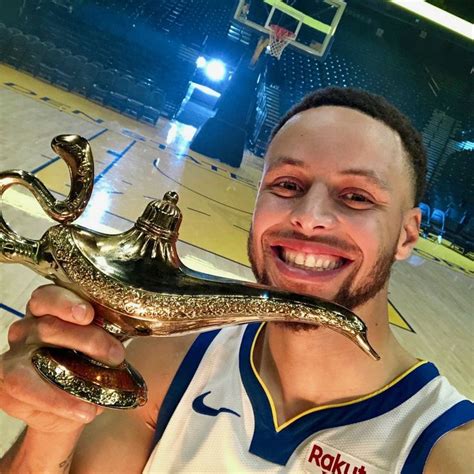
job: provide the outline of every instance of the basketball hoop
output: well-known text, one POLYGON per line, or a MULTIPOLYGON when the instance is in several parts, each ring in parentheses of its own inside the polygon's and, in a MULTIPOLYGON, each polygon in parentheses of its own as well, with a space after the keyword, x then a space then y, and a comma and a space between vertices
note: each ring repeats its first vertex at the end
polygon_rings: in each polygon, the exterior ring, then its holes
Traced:
POLYGON ((276 59, 280 59, 283 51, 290 41, 294 39, 296 35, 292 32, 280 26, 272 24, 273 25, 269 25, 270 31, 270 40, 268 46, 267 53, 276 58, 276 59))

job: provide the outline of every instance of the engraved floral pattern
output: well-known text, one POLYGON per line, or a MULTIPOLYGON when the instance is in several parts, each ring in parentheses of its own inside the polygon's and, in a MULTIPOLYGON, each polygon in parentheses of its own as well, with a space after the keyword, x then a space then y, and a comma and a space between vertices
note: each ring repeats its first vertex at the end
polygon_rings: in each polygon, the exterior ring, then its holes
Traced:
POLYGON ((106 407, 122 409, 134 408, 144 404, 146 400, 146 388, 134 391, 103 387, 79 377, 58 362, 47 353, 43 353, 41 349, 32 354, 32 363, 41 376, 67 392, 91 403, 106 407))
POLYGON ((237 315, 261 315, 262 321, 266 316, 273 320, 306 322, 324 325, 344 334, 352 339, 365 331, 365 326, 358 318, 336 313, 325 308, 283 301, 273 298, 261 298, 238 296, 199 295, 191 297, 187 295, 154 293, 138 288, 127 286, 96 269, 75 246, 71 230, 68 226, 55 226, 49 232, 56 259, 72 282, 76 283, 89 298, 120 313, 133 318, 166 322, 192 322, 203 318, 220 320, 228 315, 230 322, 239 323, 237 315))

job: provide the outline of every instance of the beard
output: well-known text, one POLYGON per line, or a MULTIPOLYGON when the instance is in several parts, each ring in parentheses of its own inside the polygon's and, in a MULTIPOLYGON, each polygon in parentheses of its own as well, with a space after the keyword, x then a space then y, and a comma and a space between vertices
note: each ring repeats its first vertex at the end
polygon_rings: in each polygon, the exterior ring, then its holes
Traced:
MULTIPOLYGON (((375 297, 385 286, 389 279, 392 266, 395 261, 396 245, 396 241, 394 245, 380 249, 374 264, 364 280, 356 284, 354 283, 358 268, 355 268, 346 278, 337 293, 330 301, 343 306, 350 310, 357 308, 375 297)), ((259 266, 257 261, 253 236, 253 229, 251 226, 247 246, 247 251, 252 270, 258 283, 271 286, 275 286, 271 280, 264 261, 259 266)), ((327 237, 315 239, 310 239, 291 231, 291 237, 297 239, 304 241, 309 241, 331 245, 347 251, 353 248, 333 237, 327 237)), ((293 331, 305 331, 317 329, 317 326, 301 323, 290 323, 282 322, 277 324, 293 331)), ((308 293, 307 284, 305 294, 317 297, 315 294, 308 293)), ((286 231, 285 238, 290 236, 286 231)))

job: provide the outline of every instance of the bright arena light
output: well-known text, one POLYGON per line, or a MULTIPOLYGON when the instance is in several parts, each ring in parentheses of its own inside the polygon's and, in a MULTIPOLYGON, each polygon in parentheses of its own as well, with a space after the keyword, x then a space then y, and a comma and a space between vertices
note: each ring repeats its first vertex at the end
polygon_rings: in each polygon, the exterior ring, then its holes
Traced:
POLYGON ((196 66, 199 68, 203 68, 205 67, 207 63, 206 59, 202 56, 199 56, 196 61, 196 66))
POLYGON ((391 0, 391 2, 416 14, 434 22, 447 28, 472 40, 474 40, 474 24, 473 24, 435 6, 428 3, 423 0, 391 0))
POLYGON ((225 78, 226 70, 225 65, 222 61, 218 60, 210 60, 207 64, 205 71, 207 75, 211 80, 216 81, 220 81, 225 78))

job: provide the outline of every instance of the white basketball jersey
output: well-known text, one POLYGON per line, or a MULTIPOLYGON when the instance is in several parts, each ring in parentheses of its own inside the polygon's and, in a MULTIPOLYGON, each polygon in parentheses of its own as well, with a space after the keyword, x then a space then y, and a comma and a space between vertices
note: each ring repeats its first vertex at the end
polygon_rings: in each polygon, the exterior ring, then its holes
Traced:
POLYGON ((154 446, 144 472, 175 473, 247 473, 256 472, 275 473, 279 472, 343 474, 400 473, 421 473, 430 451, 436 441, 447 432, 474 419, 474 405, 457 392, 438 371, 432 363, 420 362, 382 389, 354 401, 312 409, 278 427, 271 397, 253 366, 252 355, 254 344, 262 325, 252 324, 201 334, 192 346, 179 369, 164 400, 158 419, 154 446))

